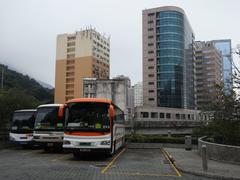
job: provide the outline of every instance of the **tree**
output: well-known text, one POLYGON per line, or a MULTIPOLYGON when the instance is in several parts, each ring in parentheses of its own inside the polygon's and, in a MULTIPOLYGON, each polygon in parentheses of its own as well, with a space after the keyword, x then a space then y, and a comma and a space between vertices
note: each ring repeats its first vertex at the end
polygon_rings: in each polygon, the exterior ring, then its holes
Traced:
POLYGON ((208 136, 210 138, 215 142, 217 143, 221 143, 233 145, 240 145, 240 114, 238 110, 240 109, 240 104, 236 97, 236 95, 232 90, 232 92, 228 94, 224 93, 223 86, 224 85, 216 85, 217 90, 218 89, 217 93, 217 97, 213 102, 209 104, 209 106, 204 108, 203 111, 208 112, 213 112, 213 115, 211 119, 207 121, 202 121, 201 127, 196 130, 195 133, 208 136))
POLYGON ((40 103, 41 104, 37 99, 30 95, 28 95, 22 91, 21 91, 17 89, 12 89, 8 90, 0 90, 0 129, 3 129, 7 127, 5 126, 8 126, 12 115, 15 110, 21 109, 25 109, 29 108, 33 109, 37 107, 40 103))

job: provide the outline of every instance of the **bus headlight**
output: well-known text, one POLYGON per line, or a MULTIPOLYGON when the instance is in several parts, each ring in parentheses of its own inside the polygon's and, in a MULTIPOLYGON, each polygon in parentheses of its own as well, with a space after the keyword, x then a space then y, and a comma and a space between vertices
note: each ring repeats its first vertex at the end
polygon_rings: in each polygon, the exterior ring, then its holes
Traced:
POLYGON ((63 143, 65 145, 70 145, 72 143, 70 141, 66 140, 64 140, 63 143))
POLYGON ((33 136, 34 139, 40 139, 40 136, 33 136))
POLYGON ((110 140, 105 140, 107 141, 101 141, 101 145, 110 145, 110 140))
POLYGON ((15 138, 10 136, 10 141, 15 141, 15 138))

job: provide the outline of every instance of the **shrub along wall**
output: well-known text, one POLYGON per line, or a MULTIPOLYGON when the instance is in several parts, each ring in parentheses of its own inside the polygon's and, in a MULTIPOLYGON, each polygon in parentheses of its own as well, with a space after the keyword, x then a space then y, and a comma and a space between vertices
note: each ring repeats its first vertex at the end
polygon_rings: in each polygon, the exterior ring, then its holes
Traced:
MULTIPOLYGON (((180 144, 184 144, 185 142, 185 138, 183 135, 182 137, 178 136, 176 137, 172 136, 172 137, 156 135, 148 135, 138 134, 134 134, 132 135, 126 135, 126 140, 127 142, 138 143, 167 143, 180 144)), ((193 138, 192 141, 193 144, 197 144, 197 139, 195 138, 193 138)))

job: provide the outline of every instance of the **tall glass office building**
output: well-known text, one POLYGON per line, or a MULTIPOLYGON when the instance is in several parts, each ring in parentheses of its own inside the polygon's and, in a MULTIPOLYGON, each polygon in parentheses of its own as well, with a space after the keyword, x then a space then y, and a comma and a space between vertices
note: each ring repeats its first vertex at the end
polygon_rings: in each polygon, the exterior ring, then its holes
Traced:
POLYGON ((231 92, 233 88, 232 71, 232 59, 231 44, 231 40, 229 39, 224 39, 222 40, 213 40, 214 45, 220 52, 222 56, 222 74, 224 86, 224 90, 226 94, 232 93, 231 92))
POLYGON ((194 45, 194 35, 186 16, 184 12, 181 8, 169 6, 143 10, 143 87, 144 105, 163 107, 184 108, 194 109, 196 104, 195 99, 195 94, 194 57, 195 59, 193 43, 194 45))

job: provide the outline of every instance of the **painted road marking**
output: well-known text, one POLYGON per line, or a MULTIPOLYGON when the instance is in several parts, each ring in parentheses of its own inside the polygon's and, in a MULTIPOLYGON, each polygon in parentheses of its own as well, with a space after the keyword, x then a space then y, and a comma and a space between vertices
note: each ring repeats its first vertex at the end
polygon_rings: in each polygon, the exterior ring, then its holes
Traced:
POLYGON ((110 167, 111 169, 111 167, 113 164, 117 159, 126 149, 124 148, 119 152, 120 153, 116 155, 109 163, 104 169, 102 169, 101 173, 104 174, 110 167))
POLYGON ((174 174, 162 174, 158 173, 160 174, 154 173, 148 173, 134 172, 133 173, 129 172, 125 172, 121 173, 122 172, 119 172, 115 173, 106 173, 108 174, 112 175, 110 174, 117 175, 122 175, 137 176, 150 176, 165 177, 179 177, 174 174))
POLYGON ((169 162, 171 166, 174 170, 179 178, 180 177, 182 176, 180 172, 178 170, 169 158, 169 156, 170 156, 168 152, 162 148, 161 151, 162 153, 169 162))
POLYGON ((33 151, 26 152, 21 155, 29 155, 30 154, 42 152, 44 150, 31 150, 33 151))
POLYGON ((71 156, 71 154, 66 154, 64 155, 63 155, 54 159, 51 160, 51 162, 55 162, 59 160, 61 160, 68 156, 71 156))
POLYGON ((161 151, 166 160, 169 161, 169 162, 176 173, 177 174, 172 174, 156 173, 152 173, 136 172, 107 172, 112 166, 114 163, 119 157, 126 149, 124 148, 121 152, 114 157, 109 163, 101 172, 102 174, 106 173, 104 174, 115 175, 121 175, 138 176, 149 176, 166 177, 181 177, 181 175, 164 152, 165 151, 161 151))

